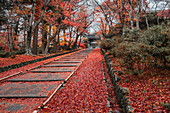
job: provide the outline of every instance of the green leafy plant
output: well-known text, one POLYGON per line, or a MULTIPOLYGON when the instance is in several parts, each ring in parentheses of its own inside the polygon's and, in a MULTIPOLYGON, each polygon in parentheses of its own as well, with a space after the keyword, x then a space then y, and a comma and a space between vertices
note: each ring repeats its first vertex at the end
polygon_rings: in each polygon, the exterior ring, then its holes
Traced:
POLYGON ((161 25, 157 25, 152 27, 146 31, 144 32, 145 36, 145 38, 143 40, 144 43, 149 45, 150 46, 148 50, 148 51, 153 58, 153 62, 155 65, 164 66, 166 68, 168 67, 170 62, 169 58, 170 52, 170 23, 168 23, 168 25, 163 24, 161 25))
POLYGON ((116 47, 116 42, 114 38, 110 39, 105 39, 101 41, 101 47, 107 51, 109 50, 109 52, 112 48, 116 47))

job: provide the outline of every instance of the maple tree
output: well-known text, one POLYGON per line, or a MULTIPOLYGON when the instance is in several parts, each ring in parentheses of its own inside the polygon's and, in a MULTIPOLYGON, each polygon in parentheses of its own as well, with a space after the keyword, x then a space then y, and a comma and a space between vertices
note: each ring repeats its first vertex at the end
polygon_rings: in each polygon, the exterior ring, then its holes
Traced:
MULTIPOLYGON (((76 46, 78 38, 84 34, 85 33, 87 33, 87 29, 94 20, 92 20, 88 21, 89 15, 90 17, 92 13, 88 14, 86 12, 87 7, 85 7, 84 3, 88 1, 80 1, 74 0, 70 1, 64 0, 36 0, 30 1, 16 0, 12 0, 8 2, 12 4, 13 4, 13 12, 10 13, 14 15, 17 14, 16 18, 12 20, 16 20, 16 24, 15 29, 12 29, 15 31, 15 35, 17 35, 22 32, 24 33, 23 37, 23 46, 25 47, 26 53, 27 54, 32 54, 32 51, 36 55, 38 51, 38 47, 42 47, 42 53, 47 54, 49 50, 50 43, 54 42, 53 43, 53 50, 55 51, 60 49, 60 37, 61 31, 63 31, 64 37, 64 45, 67 46, 66 42, 67 42, 66 34, 68 34, 65 32, 68 32, 70 38, 68 44, 69 42, 68 49, 72 45, 76 46), (72 39, 73 36, 77 37, 75 40, 74 44, 72 44, 73 40, 72 39), (40 39, 39 34, 39 29, 41 29, 41 33, 42 37, 40 39), (42 41, 41 45, 38 44, 41 39, 42 41), (31 48, 33 48, 33 49, 31 52, 31 48)), ((14 42, 9 42, 10 44, 14 42)), ((10 33, 6 33, 4 34, 8 34, 10 33)))

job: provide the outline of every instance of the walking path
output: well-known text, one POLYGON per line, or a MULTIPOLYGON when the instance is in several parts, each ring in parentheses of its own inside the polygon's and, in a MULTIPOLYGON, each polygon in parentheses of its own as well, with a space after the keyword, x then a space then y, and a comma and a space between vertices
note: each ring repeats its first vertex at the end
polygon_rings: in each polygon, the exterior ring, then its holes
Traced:
MULTIPOLYGON (((42 112, 58 112, 65 113, 63 112, 75 113, 79 112, 82 113, 86 112, 99 113, 105 113, 112 112, 114 113, 119 111, 120 109, 116 101, 115 95, 113 93, 107 92, 107 88, 103 79, 103 71, 102 56, 99 49, 96 49, 92 51, 92 52, 72 77, 67 83, 65 87, 61 90, 59 90, 57 94, 54 97, 47 105, 46 109, 40 110, 42 112), (112 99, 110 99, 114 105, 108 105, 109 94, 110 96, 111 94, 112 99), (113 111, 110 110, 112 109, 113 111)), ((109 83, 109 79, 107 79, 108 81, 109 83)), ((110 89, 108 90, 112 90, 114 89, 110 89)))
POLYGON ((100 52, 100 49, 94 49, 90 54, 84 50, 85 53, 81 52, 77 52, 71 55, 66 56, 43 65, 26 73, 20 75, 9 79, 5 81, 0 86, 0 95, 1 100, 0 105, 0 113, 5 111, 10 112, 27 112, 25 113, 50 112, 64 113, 66 112, 73 113, 82 112, 80 113, 87 112, 92 112, 97 113, 95 112, 108 113, 118 113, 120 110, 113 90, 113 86, 110 81, 105 63, 103 63, 103 57, 100 52), (77 65, 86 54, 89 54, 86 60, 80 64, 80 67, 77 65), (50 86, 61 86, 54 94, 49 100, 49 98, 52 93, 56 88, 50 86), (71 76, 68 77, 68 73, 72 72, 71 76), (34 88, 31 86, 36 86, 34 88))

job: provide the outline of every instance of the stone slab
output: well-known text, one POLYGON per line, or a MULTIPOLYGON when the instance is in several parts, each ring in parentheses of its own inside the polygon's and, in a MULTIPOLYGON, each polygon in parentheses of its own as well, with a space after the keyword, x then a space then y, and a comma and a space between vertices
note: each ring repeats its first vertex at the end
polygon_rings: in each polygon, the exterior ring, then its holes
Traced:
POLYGON ((0 98, 43 98, 48 97, 48 93, 55 89, 61 82, 55 82, 48 84, 43 83, 39 83, 35 82, 36 83, 30 82, 32 83, 28 82, 18 82, 14 83, 8 82, 9 83, 5 83, 1 85, 0 86, 0 98))
POLYGON ((81 61, 54 61, 51 63, 81 63, 81 61))
POLYGON ((84 59, 66 59, 62 58, 54 61, 80 61, 80 62, 84 59))
POLYGON ((75 57, 77 58, 73 57, 64 57, 61 59, 66 59, 77 60, 81 60, 85 58, 83 57, 79 58, 75 57))
POLYGON ((78 65, 76 64, 47 64, 49 65, 44 65, 44 67, 74 67, 78 65))
POLYGON ((28 73, 23 75, 22 75, 12 79, 7 80, 13 82, 21 82, 19 81, 26 82, 32 82, 47 81, 62 81, 66 79, 70 74, 71 73, 28 73))
POLYGON ((31 71, 31 72, 38 73, 48 73, 52 72, 50 73, 61 72, 70 72, 74 71, 74 68, 72 67, 67 68, 69 67, 58 67, 54 68, 48 67, 50 68, 40 68, 32 70, 31 71))

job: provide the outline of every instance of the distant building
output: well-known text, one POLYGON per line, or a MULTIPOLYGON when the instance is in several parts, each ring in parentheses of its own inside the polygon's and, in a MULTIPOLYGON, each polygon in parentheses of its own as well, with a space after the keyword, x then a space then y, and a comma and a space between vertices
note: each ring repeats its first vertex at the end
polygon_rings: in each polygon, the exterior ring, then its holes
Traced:
POLYGON ((98 41, 101 39, 100 36, 96 36, 95 34, 91 34, 87 35, 84 35, 84 38, 85 36, 88 40, 88 41, 87 44, 88 42, 88 47, 97 48, 98 48, 98 41))

